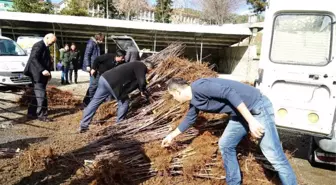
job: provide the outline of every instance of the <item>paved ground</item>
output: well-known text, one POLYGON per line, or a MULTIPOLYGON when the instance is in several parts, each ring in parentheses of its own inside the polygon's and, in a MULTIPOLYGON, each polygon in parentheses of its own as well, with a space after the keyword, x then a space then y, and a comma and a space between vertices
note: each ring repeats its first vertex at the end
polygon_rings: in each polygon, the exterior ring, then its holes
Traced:
MULTIPOLYGON (((290 133, 284 131, 280 131, 281 140, 282 140, 284 147, 290 149, 291 151, 295 151, 294 156, 290 161, 299 180, 300 184, 309 185, 336 185, 336 174, 335 169, 332 170, 324 168, 315 168, 310 165, 306 158, 308 152, 309 144, 309 138, 308 136, 290 133)), ((6 120, 7 119, 19 119, 25 116, 26 111, 13 103, 21 96, 17 95, 14 95, 12 90, 16 90, 1 87, 0 90, 0 146, 5 143, 25 138, 31 138, 26 134, 18 131, 23 127, 19 124, 15 124, 15 122, 6 120), (12 111, 17 113, 8 113, 8 111, 12 111)), ((50 85, 54 85, 63 90, 68 90, 79 96, 84 95, 88 86, 88 82, 89 78, 87 73, 80 71, 79 74, 79 84, 74 84, 62 86, 60 84, 60 72, 53 72, 52 74, 53 78, 50 83, 50 85)), ((39 140, 34 140, 34 142, 39 142, 39 140)), ((14 93, 20 94, 20 92, 16 92, 14 93)))

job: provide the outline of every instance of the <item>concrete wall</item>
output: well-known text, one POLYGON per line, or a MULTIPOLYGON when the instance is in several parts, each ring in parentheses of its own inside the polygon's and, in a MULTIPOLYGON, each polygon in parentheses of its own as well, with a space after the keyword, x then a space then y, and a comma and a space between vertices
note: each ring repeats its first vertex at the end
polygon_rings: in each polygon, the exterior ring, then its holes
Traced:
POLYGON ((218 63, 218 68, 219 68, 218 72, 221 74, 229 74, 234 78, 243 81, 253 82, 256 79, 258 70, 259 60, 258 60, 256 55, 257 51, 255 46, 239 46, 235 47, 230 47, 223 49, 223 50, 220 54, 220 60, 218 63))

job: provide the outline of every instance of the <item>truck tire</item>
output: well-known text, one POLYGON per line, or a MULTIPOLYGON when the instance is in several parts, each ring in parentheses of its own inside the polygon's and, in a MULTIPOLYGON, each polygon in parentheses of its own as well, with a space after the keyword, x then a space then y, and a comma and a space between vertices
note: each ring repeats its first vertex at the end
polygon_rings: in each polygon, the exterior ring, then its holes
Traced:
POLYGON ((308 156, 308 160, 311 165, 311 166, 316 167, 318 167, 318 162, 317 164, 315 160, 315 156, 314 152, 317 148, 317 144, 316 144, 313 136, 311 136, 310 139, 309 145, 308 156))

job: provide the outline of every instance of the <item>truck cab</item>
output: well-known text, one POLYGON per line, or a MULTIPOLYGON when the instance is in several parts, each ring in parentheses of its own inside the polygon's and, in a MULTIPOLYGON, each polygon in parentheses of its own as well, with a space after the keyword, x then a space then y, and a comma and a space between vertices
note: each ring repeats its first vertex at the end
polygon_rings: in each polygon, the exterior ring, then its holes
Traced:
POLYGON ((258 79, 256 80, 255 85, 259 89, 272 100, 276 115, 276 125, 280 128, 311 135, 310 150, 308 158, 312 165, 319 163, 323 163, 336 165, 336 138, 335 121, 336 99, 336 36, 335 32, 336 10, 333 0, 308 1, 304 0, 270 0, 265 13, 265 20, 258 79))
POLYGON ((0 86, 23 86, 31 84, 31 82, 30 78, 24 75, 23 76, 23 72, 28 60, 28 56, 24 50, 14 41, 9 38, 1 36, 0 37, 0 86))

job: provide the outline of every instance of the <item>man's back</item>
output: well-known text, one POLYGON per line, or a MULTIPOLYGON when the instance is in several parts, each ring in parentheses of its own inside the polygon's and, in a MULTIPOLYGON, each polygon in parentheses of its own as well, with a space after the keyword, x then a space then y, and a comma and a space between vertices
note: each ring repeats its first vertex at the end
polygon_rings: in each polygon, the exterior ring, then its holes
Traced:
MULTIPOLYGON (((43 40, 41 40, 33 45, 31 53, 26 67, 24 71, 25 74, 32 77, 34 80, 35 81, 40 81, 43 76, 41 75, 42 71, 46 70, 50 71, 51 65, 51 60, 49 48, 46 46, 43 40)), ((45 80, 46 79, 42 80, 45 81, 45 80)))
POLYGON ((130 62, 132 63, 127 63, 116 67, 112 69, 107 71, 102 75, 110 85, 117 97, 123 97, 125 96, 132 91, 139 87, 141 91, 146 85, 146 81, 145 76, 147 72, 147 68, 145 64, 141 62, 130 62))
POLYGON ((223 113, 235 113, 234 110, 240 103, 244 102, 249 109, 251 110, 256 102, 260 99, 261 95, 260 91, 253 87, 243 83, 231 80, 216 78, 205 78, 194 81, 191 85, 193 97, 190 103, 200 110, 212 112, 223 113))
POLYGON ((140 59, 139 51, 134 47, 132 46, 128 48, 126 52, 125 61, 126 63, 130 62, 139 61, 140 59))
POLYGON ((116 61, 115 60, 115 55, 110 53, 106 53, 108 54, 104 54, 97 57, 93 63, 92 68, 92 69, 97 70, 100 75, 101 75, 107 71, 117 66, 118 65, 116 61))

